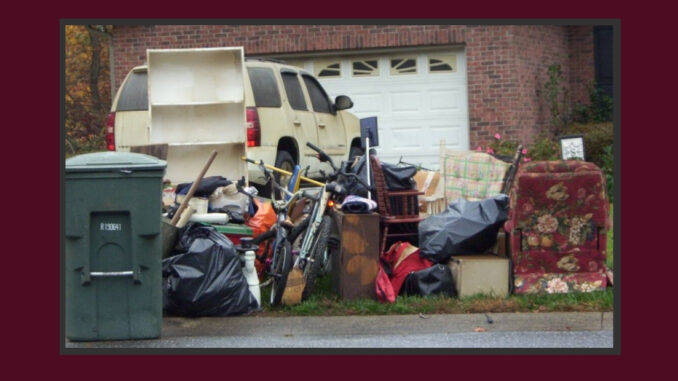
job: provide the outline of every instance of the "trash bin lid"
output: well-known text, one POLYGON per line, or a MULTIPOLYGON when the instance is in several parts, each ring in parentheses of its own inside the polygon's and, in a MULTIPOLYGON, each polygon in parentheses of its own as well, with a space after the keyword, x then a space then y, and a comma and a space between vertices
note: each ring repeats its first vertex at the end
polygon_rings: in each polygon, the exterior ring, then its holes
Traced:
POLYGON ((127 152, 118 152, 106 151, 79 155, 66 160, 66 172, 97 172, 118 169, 145 170, 163 170, 166 166, 166 161, 161 160, 149 155, 127 152))

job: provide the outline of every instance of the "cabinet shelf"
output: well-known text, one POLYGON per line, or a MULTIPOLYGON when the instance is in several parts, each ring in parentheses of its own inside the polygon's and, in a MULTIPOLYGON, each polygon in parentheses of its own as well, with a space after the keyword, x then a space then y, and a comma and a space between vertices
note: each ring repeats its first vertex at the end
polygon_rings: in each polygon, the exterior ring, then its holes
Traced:
POLYGON ((191 144, 209 142, 246 142, 246 121, 244 103, 216 103, 204 105, 164 106, 151 106, 151 116, 152 124, 150 134, 150 140, 152 144, 167 143, 184 143, 191 144))

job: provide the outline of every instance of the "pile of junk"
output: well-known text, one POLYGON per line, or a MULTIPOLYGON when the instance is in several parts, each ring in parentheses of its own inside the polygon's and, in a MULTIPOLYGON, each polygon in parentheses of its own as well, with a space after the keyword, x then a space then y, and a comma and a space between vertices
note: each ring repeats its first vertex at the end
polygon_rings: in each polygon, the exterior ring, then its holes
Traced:
MULTIPOLYGON (((434 171, 407 164, 383 164, 376 155, 362 155, 335 168, 325 183, 303 178, 297 167, 292 173, 252 160, 247 160, 267 172, 283 197, 259 198, 256 188, 217 175, 175 186, 167 185, 163 192, 163 304, 166 314, 189 316, 222 316, 249 313, 260 308, 262 287, 272 285, 270 305, 300 303, 311 297, 318 277, 330 275, 333 288, 341 299, 371 298, 393 303, 399 295, 447 295, 451 297, 479 294, 506 296, 512 293, 556 293, 604 290, 612 278, 605 264, 606 233, 610 226, 604 174, 593 163, 575 160, 521 163, 521 147, 514 157, 500 158, 486 153, 449 151, 441 144, 440 170, 434 171), (286 184, 276 183, 274 173, 286 173, 286 184)), ((318 158, 332 161, 320 150, 318 158)))

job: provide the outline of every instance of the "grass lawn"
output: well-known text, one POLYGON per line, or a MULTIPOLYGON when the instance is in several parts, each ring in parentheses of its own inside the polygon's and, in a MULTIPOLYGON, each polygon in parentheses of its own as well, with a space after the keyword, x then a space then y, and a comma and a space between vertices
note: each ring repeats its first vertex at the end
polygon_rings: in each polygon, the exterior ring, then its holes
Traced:
MULTIPOLYGON (((464 298, 454 298, 439 296, 425 297, 399 296, 394 304, 390 304, 368 299, 349 301, 340 300, 332 288, 330 276, 326 275, 319 280, 314 293, 309 300, 294 306, 271 307, 268 303, 270 287, 262 289, 263 310, 256 314, 262 316, 317 316, 362 315, 411 314, 476 313, 505 312, 576 312, 613 311, 614 292, 611 287, 601 292, 557 294, 535 294, 513 295, 505 298, 488 295, 480 295, 464 298)), ((613 261, 613 229, 607 234, 607 266, 612 269, 613 261)))

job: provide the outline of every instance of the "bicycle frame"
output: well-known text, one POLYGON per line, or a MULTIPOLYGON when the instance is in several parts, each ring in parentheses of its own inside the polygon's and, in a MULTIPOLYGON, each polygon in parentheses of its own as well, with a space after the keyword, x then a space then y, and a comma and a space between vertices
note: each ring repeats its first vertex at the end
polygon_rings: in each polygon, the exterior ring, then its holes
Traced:
MULTIPOLYGON (((315 241, 315 237, 319 228, 326 210, 328 201, 331 194, 326 190, 326 186, 324 185, 319 188, 319 196, 313 207, 309 223, 306 234, 304 236, 298 256, 294 264, 295 267, 302 267, 307 265, 306 262, 313 248, 312 245, 315 241)), ((324 262, 327 258, 322 258, 324 262)))

